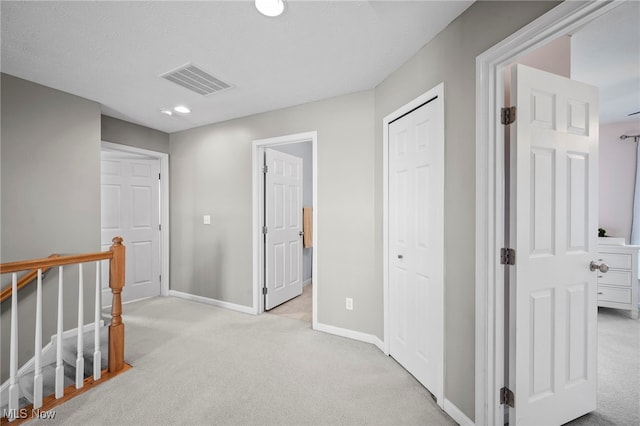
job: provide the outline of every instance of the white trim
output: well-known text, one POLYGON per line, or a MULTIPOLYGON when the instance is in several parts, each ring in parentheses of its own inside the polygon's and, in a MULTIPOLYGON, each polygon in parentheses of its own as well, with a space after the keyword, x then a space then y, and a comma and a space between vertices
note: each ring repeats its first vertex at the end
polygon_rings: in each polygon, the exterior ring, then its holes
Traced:
POLYGON ((160 195, 161 199, 160 214, 160 222, 161 224, 160 241, 161 271, 160 296, 169 296, 170 280, 170 264, 169 259, 170 243, 169 182, 169 154, 105 141, 101 141, 101 149, 104 151, 116 151, 142 155, 160 160, 160 171, 161 175, 160 186, 160 195))
MULTIPOLYGON (((440 116, 442 120, 442 128, 439 135, 444 141, 444 83, 441 83, 383 118, 383 242, 383 257, 382 261, 383 271, 383 308, 384 340, 382 350, 386 355, 390 355, 389 304, 389 210, 389 154, 388 127, 391 122, 437 96, 441 102, 438 107, 440 116)), ((444 375, 446 359, 444 355, 444 288, 443 288, 440 313, 441 317, 440 323, 443 327, 439 344, 442 349, 442 362, 439 380, 440 388, 433 391, 441 408, 444 400, 444 375)), ((443 163, 442 170, 443 175, 445 167, 443 163)), ((444 270, 441 275, 444 280, 444 270)), ((442 267, 444 269, 444 257, 442 267)))
POLYGON ((453 418, 453 420, 461 426, 473 426, 475 423, 470 419, 456 406, 449 400, 445 398, 443 408, 446 413, 453 418))
POLYGON ((475 395, 475 419, 478 424, 504 424, 504 410, 499 401, 498 390, 503 386, 504 359, 503 355, 504 339, 504 279, 498 253, 504 241, 504 160, 501 148, 504 142, 504 132, 498 120, 504 97, 504 68, 518 58, 540 47, 556 38, 566 35, 622 3, 617 1, 577 2, 565 1, 512 35, 480 55, 476 59, 476 262, 475 268, 476 294, 475 308, 476 314, 475 395))
POLYGON ((306 280, 303 283, 303 287, 308 285, 312 283, 312 278, 310 278, 306 280))
POLYGON ((253 257, 253 313, 257 315, 264 312, 264 299, 261 292, 263 285, 263 261, 262 226, 263 219, 264 185, 261 168, 263 163, 261 154, 266 146, 292 144, 306 142, 311 142, 312 146, 313 181, 312 222, 313 233, 312 238, 313 251, 312 264, 312 279, 314 284, 312 290, 312 328, 316 330, 317 322, 317 292, 319 282, 318 271, 318 255, 319 251, 318 242, 318 174, 317 131, 307 132, 258 140, 254 140, 252 144, 252 195, 253 211, 252 215, 253 257))
POLYGON ((243 313, 253 315, 254 311, 252 307, 246 306, 218 300, 206 297, 195 295, 174 290, 169 290, 168 296, 174 297, 197 302, 206 304, 243 313))
POLYGON ((374 335, 356 331, 320 323, 318 323, 314 329, 318 331, 363 342, 375 345, 377 347, 384 352, 384 342, 374 335))

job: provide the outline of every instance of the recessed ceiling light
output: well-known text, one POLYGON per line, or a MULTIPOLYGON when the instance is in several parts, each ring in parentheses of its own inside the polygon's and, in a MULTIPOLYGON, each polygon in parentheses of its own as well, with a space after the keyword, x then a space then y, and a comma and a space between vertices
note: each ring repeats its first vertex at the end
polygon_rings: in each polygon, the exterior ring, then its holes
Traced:
POLYGON ((258 11, 264 15, 270 17, 276 17, 280 15, 284 12, 285 5, 283 0, 255 0, 255 5, 258 11))
POLYGON ((172 111, 168 109, 162 109, 159 111, 163 114, 171 116, 172 115, 172 111))
POLYGON ((177 112, 185 114, 190 113, 191 111, 188 107, 180 105, 180 106, 173 107, 175 108, 173 109, 177 112))

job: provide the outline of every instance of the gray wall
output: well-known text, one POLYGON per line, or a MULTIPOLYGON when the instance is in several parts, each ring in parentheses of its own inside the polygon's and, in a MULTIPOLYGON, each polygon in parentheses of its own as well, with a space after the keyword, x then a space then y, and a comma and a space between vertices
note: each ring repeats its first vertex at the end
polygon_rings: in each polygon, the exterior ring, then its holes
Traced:
MULTIPOLYGON (((445 85, 445 278, 445 396, 470 418, 474 420, 475 402, 475 372, 474 368, 475 346, 475 91, 475 60, 477 56, 553 7, 559 2, 491 2, 481 1, 475 3, 405 64, 383 81, 375 90, 375 198, 376 224, 375 229, 376 259, 382 258, 382 121, 385 116, 441 82, 445 85)), ((381 288, 382 271, 380 262, 376 262, 376 287, 381 288)), ((381 289, 377 294, 381 297, 381 289)))
POLYGON ((102 140, 114 143, 165 153, 169 153, 169 134, 125 121, 107 116, 101 115, 101 136, 102 140))
MULTIPOLYGON (((100 107, 97 103, 4 74, 1 77, 1 217, 1 249, 0 258, 3 262, 45 257, 54 252, 64 254, 100 251, 100 107)), ((21 365, 33 356, 35 313, 35 283, 19 291, 19 356, 21 365)), ((51 335, 55 334, 57 293, 57 271, 51 271, 43 283, 43 344, 47 343, 51 335)), ((77 320, 77 272, 70 267, 65 282, 65 328, 74 328, 77 320)), ((10 300, 1 304, 2 332, 2 382, 8 377, 9 359, 10 300)), ((93 286, 85 286, 85 322, 93 322, 93 286)), ((90 282, 95 273, 92 265, 88 265, 85 272, 85 281, 90 282)), ((9 277, 3 277, 3 287, 9 277)))
MULTIPOLYGON (((300 143, 271 146, 272 149, 295 156, 303 160, 303 207, 313 207, 313 155, 311 142, 302 142, 300 143)), ((303 283, 312 279, 312 258, 313 248, 303 248, 303 283)))
POLYGON ((318 318, 321 323, 382 336, 381 291, 379 280, 373 273, 379 259, 374 256, 374 204, 373 91, 366 91, 172 134, 170 143, 171 171, 171 289, 248 306, 252 305, 252 160, 251 147, 254 140, 316 130, 318 134, 318 231, 318 246, 313 250, 318 257, 317 285, 319 310, 318 318), (345 297, 354 298, 354 311, 345 311, 345 297), (212 214, 212 225, 202 225, 203 214, 212 214))

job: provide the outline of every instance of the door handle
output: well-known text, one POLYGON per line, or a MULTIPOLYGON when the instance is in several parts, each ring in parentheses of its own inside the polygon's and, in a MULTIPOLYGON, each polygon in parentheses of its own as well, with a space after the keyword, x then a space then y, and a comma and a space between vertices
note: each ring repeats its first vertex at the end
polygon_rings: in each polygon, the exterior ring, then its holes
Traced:
POLYGON ((604 273, 608 272, 609 268, 609 267, 606 263, 602 263, 598 265, 596 262, 592 261, 591 260, 590 266, 589 266, 591 271, 595 271, 598 270, 603 273, 604 273))
POLYGON ((299 236, 302 236, 300 237, 304 236, 304 232, 302 231, 300 231, 299 234, 299 236))
POLYGON ((398 254, 397 257, 399 259, 403 259, 403 255, 402 254, 398 254))

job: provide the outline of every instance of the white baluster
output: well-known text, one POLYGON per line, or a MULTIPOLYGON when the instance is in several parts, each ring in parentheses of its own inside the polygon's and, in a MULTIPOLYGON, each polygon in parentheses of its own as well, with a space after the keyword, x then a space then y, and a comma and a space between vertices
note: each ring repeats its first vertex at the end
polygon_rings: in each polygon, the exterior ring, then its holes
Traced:
POLYGON ((34 359, 34 379, 33 402, 33 408, 38 410, 42 405, 43 395, 43 380, 41 363, 42 343, 42 269, 38 269, 37 280, 36 311, 35 338, 34 359))
POLYGON ((101 304, 100 261, 96 261, 95 300, 95 306, 94 308, 95 312, 94 321, 94 343, 93 366, 93 377, 95 381, 101 378, 101 362, 100 339, 100 325, 99 327, 100 320, 101 304))
POLYGON ((63 346, 63 302, 63 267, 59 265, 58 296, 58 309, 57 326, 56 349, 56 359, 55 382, 55 396, 57 400, 64 395, 64 369, 62 356, 63 346))
POLYGON ((11 421, 16 420, 18 412, 19 390, 17 383, 18 344, 18 335, 17 331, 18 325, 18 317, 17 280, 17 273, 12 273, 12 288, 11 311, 10 353, 10 374, 9 397, 8 405, 9 411, 8 419, 11 421))
POLYGON ((76 371, 76 388, 79 389, 83 387, 84 371, 83 342, 83 296, 83 265, 79 263, 79 275, 78 298, 78 316, 77 339, 77 348, 76 371))

